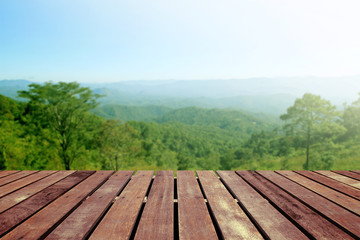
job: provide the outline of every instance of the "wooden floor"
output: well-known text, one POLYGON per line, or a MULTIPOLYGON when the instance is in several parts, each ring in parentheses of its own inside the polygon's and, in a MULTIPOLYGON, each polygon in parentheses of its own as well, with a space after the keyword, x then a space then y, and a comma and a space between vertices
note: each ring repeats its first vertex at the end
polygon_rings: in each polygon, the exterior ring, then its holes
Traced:
POLYGON ((0 238, 5 239, 157 239, 310 239, 360 239, 360 171, 235 171, 196 171, 178 171, 175 178, 173 171, 158 171, 155 177, 153 171, 139 171, 135 173, 131 171, 53 171, 0 171, 0 238))

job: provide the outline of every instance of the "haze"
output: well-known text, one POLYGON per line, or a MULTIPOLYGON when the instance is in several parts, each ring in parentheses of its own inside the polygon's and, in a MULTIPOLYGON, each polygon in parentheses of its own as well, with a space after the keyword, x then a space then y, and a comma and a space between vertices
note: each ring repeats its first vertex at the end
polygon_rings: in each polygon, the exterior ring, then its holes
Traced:
POLYGON ((26 79, 32 81, 46 81, 111 82, 130 80, 155 80, 174 79, 183 80, 206 79, 233 79, 259 77, 268 77, 272 78, 298 76, 338 77, 351 76, 360 76, 360 31, 358 31, 360 2, 356 0, 298 0, 294 1, 276 0, 243 0, 239 1, 191 0, 176 1, 168 0, 146 1, 101 1, 79 0, 48 1, 42 0, 26 1, 2 0, 0 4, 0 79, 26 79))

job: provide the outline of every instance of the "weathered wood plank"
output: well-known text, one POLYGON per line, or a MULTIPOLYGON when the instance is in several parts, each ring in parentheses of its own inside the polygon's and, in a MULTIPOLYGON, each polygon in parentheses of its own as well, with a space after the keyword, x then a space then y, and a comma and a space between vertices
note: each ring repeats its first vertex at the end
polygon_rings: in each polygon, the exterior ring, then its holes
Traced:
POLYGON ((146 204, 142 215, 140 221, 135 237, 138 240, 169 239, 169 240, 174 238, 174 229, 173 225, 174 215, 174 204, 173 200, 174 194, 174 175, 173 171, 158 171, 149 194, 148 199, 146 204))
POLYGON ((120 192, 131 177, 134 171, 119 171, 112 175, 106 183, 105 183, 95 192, 87 199, 53 231, 45 239, 85 239, 108 207, 114 199, 120 192))
POLYGON ((224 238, 227 239, 263 239, 263 238, 256 228, 238 205, 230 194, 225 187, 217 177, 213 171, 197 171, 200 182, 215 218, 218 225, 224 238))
POLYGON ((0 178, 2 178, 9 175, 13 174, 20 171, 16 170, 3 170, 5 171, 0 171, 0 178))
POLYGON ((348 171, 337 170, 332 172, 335 172, 342 175, 355 179, 359 181, 360 181, 360 176, 359 174, 348 171))
POLYGON ((27 176, 35 173, 39 171, 28 170, 30 171, 20 171, 16 173, 9 175, 0 179, 0 186, 2 186, 4 185, 12 182, 27 176))
POLYGON ((178 171, 177 174, 178 207, 179 213, 179 232, 180 240, 195 239, 216 239, 218 238, 209 213, 206 206, 201 190, 195 177, 194 172, 190 171, 178 171))
POLYGON ((217 171, 217 173, 240 203, 250 214, 260 227, 270 239, 309 239, 302 232, 285 217, 279 212, 265 199, 240 177, 232 171, 217 171))
POLYGON ((276 172, 285 177, 293 181, 306 188, 311 190, 317 194, 322 196, 355 213, 360 215, 360 203, 359 201, 344 194, 327 187, 309 179, 303 176, 292 171, 284 170, 280 170, 282 171, 276 171, 276 172))
POLYGON ((254 172, 246 171, 236 171, 237 175, 238 174, 268 199, 272 204, 277 206, 285 214, 291 219, 295 222, 307 232, 311 237, 317 239, 352 239, 351 237, 328 221, 304 204, 297 199, 264 178, 258 174, 254 172))
POLYGON ((318 171, 314 171, 317 173, 333 179, 338 181, 356 188, 360 189, 360 182, 356 180, 339 174, 330 171, 326 171, 320 170, 318 171))
POLYGON ((317 210, 320 214, 327 217, 337 224, 341 226, 349 232, 357 236, 360 236, 360 217, 352 213, 347 210, 309 190, 274 172, 268 171, 256 171, 260 174, 302 201, 312 208, 317 210))
POLYGON ((296 171, 297 173, 307 177, 311 179, 334 189, 341 192, 360 200, 360 190, 349 186, 339 182, 335 180, 319 174, 315 173, 311 171, 296 171))
POLYGON ((94 173, 94 171, 78 171, 69 176, 57 183, 53 185, 48 187, 29 198, 25 200, 19 204, 7 210, 0 214, 0 236, 14 227, 29 217, 42 208, 67 191, 72 187, 80 182, 86 178, 90 175, 94 173))
MULTIPOLYGON (((321 239, 344 239, 359 238, 360 234, 360 188, 359 181, 346 175, 360 176, 355 170, 341 173, 326 171, 278 171, 278 173, 265 171, 252 172, 248 171, 238 171, 236 175, 233 171, 217 171, 225 187, 213 171, 198 171, 199 178, 210 207, 216 229, 221 231, 216 232, 197 181, 192 171, 179 171, 177 180, 179 233, 180 239, 217 239, 218 235, 225 239, 242 239, 238 236, 247 231, 249 239, 262 238, 261 234, 268 239, 301 239, 307 237, 321 239), (240 204, 236 203, 229 191, 236 197, 240 204), (249 233, 247 223, 255 231, 249 233), (238 210, 243 219, 236 218, 238 210)), ((5 179, 5 184, 0 189, 0 238, 5 239, 83 239, 129 239, 131 235, 137 239, 169 239, 178 238, 174 234, 174 180, 172 171, 159 171, 144 209, 140 211, 146 193, 150 184, 153 172, 139 170, 124 189, 124 186, 131 176, 131 171, 122 176, 121 171, 110 177, 110 173, 101 176, 97 173, 89 177, 95 171, 43 171, 22 175, 23 171, 13 172, 2 177, 0 172, 0 182, 5 179), (114 197, 123 189, 119 197, 114 197)))
POLYGON ((1 198, 0 203, 0 213, 8 209, 30 197, 40 191, 71 174, 75 172, 76 171, 60 171, 49 176, 31 184, 8 195, 1 198))
POLYGON ((67 192, 63 195, 55 200, 47 206, 28 219, 3 237, 4 240, 9 239, 37 239, 42 238, 44 234, 63 218, 67 213, 73 209, 96 188, 109 178, 113 171, 98 171, 67 192))
POLYGON ((57 171, 41 171, 27 176, 18 180, 7 184, 1 187, 0 188, 0 198, 23 187, 37 181, 50 175, 55 173, 57 171))
POLYGON ((137 172, 130 181, 99 224, 89 238, 94 240, 103 239, 105 240, 110 239, 129 239, 131 234, 142 205, 145 196, 151 181, 153 175, 153 171, 137 171, 137 172))

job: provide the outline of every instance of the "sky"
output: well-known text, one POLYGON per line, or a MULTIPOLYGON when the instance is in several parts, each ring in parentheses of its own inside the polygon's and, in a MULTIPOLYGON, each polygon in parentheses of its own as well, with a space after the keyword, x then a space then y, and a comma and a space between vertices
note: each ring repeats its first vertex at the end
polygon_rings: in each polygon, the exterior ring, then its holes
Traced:
POLYGON ((201 79, 229 79, 259 77, 313 76, 325 77, 360 76, 360 33, 359 29, 360 17, 360 0, 176 0, 53 0, 0 0, 0 79, 25 79, 35 81, 50 81, 109 82, 128 80, 153 80, 176 79, 180 80, 201 79))

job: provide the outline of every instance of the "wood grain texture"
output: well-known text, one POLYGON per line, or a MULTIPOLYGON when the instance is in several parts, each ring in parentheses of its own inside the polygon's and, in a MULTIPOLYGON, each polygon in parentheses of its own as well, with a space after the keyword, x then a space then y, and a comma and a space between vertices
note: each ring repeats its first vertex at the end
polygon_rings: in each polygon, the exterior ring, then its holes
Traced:
POLYGON ((50 175, 55 173, 57 171, 41 171, 36 173, 35 173, 25 177, 13 182, 7 184, 1 187, 0 188, 0 198, 23 187, 37 181, 50 175))
POLYGON ((243 205, 270 239, 294 239, 298 240, 303 239, 308 239, 304 234, 285 217, 279 212, 265 199, 248 184, 240 177, 232 171, 216 171, 220 177, 228 187, 233 194, 237 199, 241 205, 243 205))
POLYGON ((99 239, 129 239, 139 213, 140 209, 149 186, 154 172, 152 171, 137 171, 137 172, 130 181, 104 217, 90 237, 90 239, 98 240, 99 239))
POLYGON ((349 177, 354 179, 360 181, 360 175, 356 173, 348 171, 344 171, 338 170, 337 171, 333 171, 333 172, 349 177))
POLYGON ((27 199, 38 192, 66 177, 75 172, 76 171, 59 171, 49 176, 31 184, 8 195, 1 198, 0 203, 0 213, 27 199))
POLYGON ((0 178, 2 178, 9 175, 13 174, 20 171, 16 170, 3 170, 5 171, 0 171, 0 178))
POLYGON ((35 173, 39 171, 28 170, 30 171, 20 171, 16 173, 12 174, 2 178, 0 178, 0 186, 2 186, 17 180, 27 176, 35 173))
POLYGON ((178 171, 176 181, 173 171, 159 171, 155 178, 152 171, 138 171, 134 176, 132 171, 120 171, 116 173, 112 171, 0 171, 0 178, 4 184, 0 189, 0 239, 7 239, 161 239, 256 239, 360 239, 360 217, 358 213, 360 206, 360 188, 355 187, 360 181, 344 175, 360 176, 356 170, 338 173, 331 171, 236 171, 218 171, 219 178, 214 171, 198 171, 199 180, 192 171, 178 171))
POLYGON ((45 239, 69 239, 85 239, 108 207, 117 195, 120 192, 131 177, 134 171, 118 171, 105 183, 95 192, 87 199, 69 216, 53 231, 45 239))
POLYGON ((94 171, 78 171, 57 183, 53 185, 48 187, 17 205, 7 210, 0 214, 0 236, 31 216, 39 210, 47 205, 61 195, 80 182, 86 178, 90 175, 94 173, 94 171))
POLYGON ((203 197, 202 193, 195 176, 194 172, 190 171, 178 171, 177 174, 178 207, 179 217, 179 236, 180 240, 184 240, 197 239, 201 240, 204 239, 218 239, 217 235, 203 197))
POLYGON ((305 177, 292 171, 284 170, 280 170, 282 171, 276 171, 276 172, 285 177, 312 191, 319 195, 326 198, 351 211, 357 214, 360 214, 360 203, 359 201, 344 194, 329 188, 326 186, 320 184, 305 177))
POLYGON ((291 194, 296 197, 309 206, 330 219, 335 223, 341 226, 349 232, 357 236, 360 236, 360 217, 352 213, 347 210, 309 190, 274 172, 268 171, 256 171, 260 174, 280 187, 284 189, 291 194))
POLYGON ((158 171, 152 186, 149 194, 148 199, 143 212, 141 218, 135 237, 136 240, 144 240, 163 239, 169 240, 174 238, 174 226, 173 228, 174 220, 174 175, 173 171, 158 171))
POLYGON ((237 175, 238 174, 266 197, 270 202, 278 207, 285 214, 291 219, 295 222, 307 232, 312 238, 319 239, 352 239, 351 237, 340 229, 336 227, 300 201, 264 178, 258 174, 254 172, 246 171, 236 171, 237 175))
POLYGON ((297 173, 307 177, 314 181, 318 182, 331 188, 348 195, 359 200, 360 200, 360 189, 356 189, 352 187, 325 176, 315 173, 311 171, 294 171, 297 173))
POLYGON ((358 181, 354 179, 344 176, 340 174, 338 174, 334 172, 328 171, 324 171, 320 170, 318 171, 314 171, 317 173, 325 176, 338 181, 345 184, 349 185, 358 189, 360 189, 360 181, 358 181))
POLYGON ((197 171, 200 182, 215 218, 218 225, 224 238, 227 239, 263 239, 263 238, 256 228, 238 205, 230 194, 225 187, 217 177, 213 171, 197 171))
POLYGON ((114 171, 99 171, 96 172, 76 186, 35 214, 13 230, 2 238, 3 240, 10 239, 37 239, 42 238, 43 235, 46 234, 49 229, 61 220, 64 216, 81 202, 85 198, 96 188, 104 182, 114 171))

